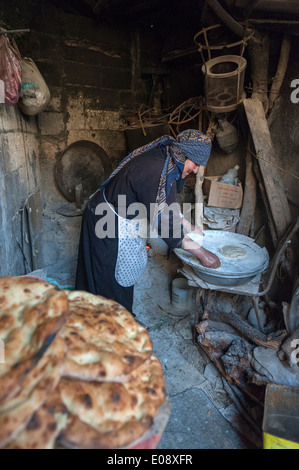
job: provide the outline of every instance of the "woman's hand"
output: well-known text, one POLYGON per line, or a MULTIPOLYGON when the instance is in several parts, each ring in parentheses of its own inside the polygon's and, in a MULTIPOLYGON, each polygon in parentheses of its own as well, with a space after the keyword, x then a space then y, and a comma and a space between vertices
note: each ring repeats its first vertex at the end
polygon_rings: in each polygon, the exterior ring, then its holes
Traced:
POLYGON ((203 266, 214 269, 216 269, 220 266, 220 262, 218 257, 216 255, 202 247, 192 240, 186 235, 183 240, 182 243, 182 248, 198 257, 203 266))
POLYGON ((211 268, 216 269, 220 267, 220 261, 218 257, 213 253, 201 247, 202 248, 199 249, 203 251, 195 255, 199 258, 199 259, 203 265, 203 266, 211 268))

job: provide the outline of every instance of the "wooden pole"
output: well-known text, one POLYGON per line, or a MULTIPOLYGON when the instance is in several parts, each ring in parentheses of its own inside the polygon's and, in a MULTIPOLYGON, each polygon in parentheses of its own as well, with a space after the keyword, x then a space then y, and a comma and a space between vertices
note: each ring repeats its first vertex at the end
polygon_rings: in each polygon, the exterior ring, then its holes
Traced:
POLYGON ((284 235, 291 222, 291 214, 284 186, 281 176, 277 168, 277 158, 275 154, 269 129, 261 100, 256 99, 245 99, 243 102, 255 148, 255 152, 263 178, 265 188, 277 235, 278 240, 284 235))
POLYGON ((203 226, 203 205, 204 201, 202 187, 204 179, 204 166, 200 166, 196 176, 195 193, 195 225, 196 225, 202 228, 203 226))
POLYGON ((269 109, 271 109, 276 99, 278 98, 280 89, 283 82, 284 78, 287 68, 288 63, 291 44, 290 37, 287 35, 285 35, 282 41, 281 50, 278 64, 276 73, 274 78, 272 84, 269 96, 269 109))
POLYGON ((269 61, 270 39, 268 34, 258 30, 255 30, 254 35, 249 39, 247 43, 250 60, 252 84, 252 99, 258 98, 262 103, 266 114, 269 106, 268 101, 268 69, 269 61))
MULTIPOLYGON (((202 187, 204 179, 204 166, 200 166, 198 172, 196 176, 195 193, 195 225, 202 227, 203 225, 203 205, 204 201, 202 187)), ((211 120, 207 130, 205 134, 213 140, 217 129, 217 123, 213 120, 211 120)), ((201 127, 202 123, 199 123, 199 127, 201 127)))
POLYGON ((246 159, 246 172, 244 194, 241 212, 239 221, 237 227, 236 232, 243 235, 248 236, 249 234, 251 225, 254 218, 254 214, 256 205, 256 180, 253 168, 252 156, 250 150, 252 142, 250 136, 248 140, 246 159))

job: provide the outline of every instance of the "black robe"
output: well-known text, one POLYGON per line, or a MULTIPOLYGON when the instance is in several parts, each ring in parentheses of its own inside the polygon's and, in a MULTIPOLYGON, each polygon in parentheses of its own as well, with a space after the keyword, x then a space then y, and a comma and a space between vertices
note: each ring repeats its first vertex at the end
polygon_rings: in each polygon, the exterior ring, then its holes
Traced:
MULTIPOLYGON (((121 286, 115 279, 115 269, 118 252, 118 229, 117 216, 115 216, 115 238, 98 238, 95 230, 96 224, 102 216, 95 214, 98 204, 105 202, 102 191, 98 191, 88 200, 83 214, 80 238, 75 290, 82 290, 114 300, 122 305, 128 310, 132 312, 134 286, 128 287, 121 286)), ((145 153, 128 162, 110 181, 105 188, 105 195, 107 200, 114 208, 116 212, 120 214, 118 204, 118 195, 126 195, 126 207, 137 202, 142 203, 146 208, 148 220, 150 219, 151 205, 155 203, 161 174, 165 159, 165 154, 163 148, 156 148, 145 153)), ((184 234, 181 225, 179 236, 177 231, 173 236, 173 221, 179 217, 179 213, 175 214, 169 212, 169 234, 165 237, 161 231, 161 224, 159 224, 158 233, 172 250, 181 246, 184 234)), ((167 204, 177 203, 177 186, 175 180, 166 201, 167 204)), ((134 218, 133 214, 126 218, 134 218)))

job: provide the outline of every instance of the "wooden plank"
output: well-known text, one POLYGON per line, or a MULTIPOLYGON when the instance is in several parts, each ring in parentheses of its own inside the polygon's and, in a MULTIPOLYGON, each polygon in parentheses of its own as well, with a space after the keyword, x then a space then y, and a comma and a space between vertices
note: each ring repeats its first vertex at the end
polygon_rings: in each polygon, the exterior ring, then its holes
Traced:
POLYGON ((253 160, 253 165, 259 187, 265 207, 267 214, 268 219, 268 223, 274 247, 276 247, 278 243, 277 233, 276 230, 273 218, 269 204, 263 181, 263 180, 258 162, 255 160, 253 160))
POLYGON ((266 119, 262 103, 260 100, 250 98, 243 101, 246 114, 255 147, 255 151, 264 182, 265 187, 270 209, 272 214, 278 239, 282 237, 289 226, 291 222, 291 214, 282 179, 277 168, 278 163, 273 146, 269 128, 266 119))
POLYGON ((244 193, 242 208, 239 221, 236 232, 243 235, 248 236, 249 234, 251 225, 254 218, 254 214, 256 205, 256 180, 253 168, 253 164, 252 157, 250 150, 251 144, 251 138, 248 142, 246 157, 246 173, 244 193))
POLYGON ((41 253, 40 238, 43 228, 42 208, 41 193, 39 189, 36 192, 29 195, 24 204, 23 213, 23 252, 28 264, 26 268, 30 271, 38 269, 42 267, 41 260, 41 253))
POLYGON ((204 200, 202 188, 203 183, 204 179, 204 166, 200 166, 196 176, 195 193, 195 225, 196 225, 202 228, 203 226, 203 206, 204 200))

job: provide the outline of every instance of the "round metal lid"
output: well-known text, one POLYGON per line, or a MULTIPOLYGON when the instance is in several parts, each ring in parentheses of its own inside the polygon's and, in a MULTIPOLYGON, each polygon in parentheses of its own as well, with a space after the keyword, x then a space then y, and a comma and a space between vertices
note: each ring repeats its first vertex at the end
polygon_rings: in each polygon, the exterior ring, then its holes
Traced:
POLYGON ((112 171, 112 166, 109 158, 104 150, 97 144, 93 142, 85 140, 81 140, 73 143, 64 151, 57 162, 55 169, 55 176, 57 184, 61 192, 69 201, 74 202, 76 199, 76 186, 82 183, 82 195, 84 199, 88 199, 110 175, 112 171))
POLYGON ((217 230, 209 230, 204 232, 204 237, 197 238, 196 234, 189 235, 194 241, 198 241, 204 248, 217 255, 220 261, 220 267, 215 269, 204 267, 200 262, 198 258, 185 250, 179 249, 175 250, 177 256, 190 266, 199 272, 208 273, 218 277, 228 278, 237 277, 245 277, 249 275, 258 274, 264 271, 268 266, 269 260, 269 256, 266 248, 262 248, 254 242, 252 238, 235 233, 217 230), (239 248, 244 254, 242 258, 231 259, 223 254, 223 248, 229 246, 239 248))

